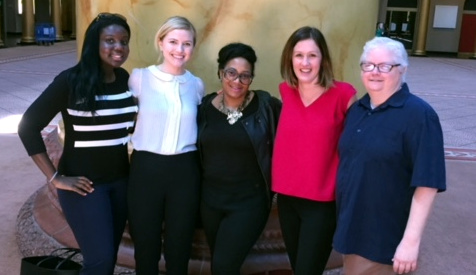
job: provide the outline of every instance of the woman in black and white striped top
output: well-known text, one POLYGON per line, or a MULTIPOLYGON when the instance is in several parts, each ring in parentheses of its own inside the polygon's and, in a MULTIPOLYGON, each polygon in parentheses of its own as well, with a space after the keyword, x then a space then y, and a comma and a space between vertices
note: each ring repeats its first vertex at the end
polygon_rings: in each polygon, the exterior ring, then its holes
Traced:
POLYGON ((127 59, 129 52, 130 29, 124 17, 117 14, 101 13, 91 23, 86 32, 80 60, 77 65, 60 73, 54 80, 26 111, 19 126, 18 133, 28 153, 47 178, 49 183, 57 188, 59 201, 66 218, 81 249, 84 259, 81 274, 113 274, 119 245, 126 222, 127 210, 126 196, 129 167, 127 146, 130 130, 133 128, 137 107, 128 88, 129 73, 120 67, 127 59), (61 113, 65 128, 64 150, 57 169, 48 157, 40 132, 59 113, 61 113))

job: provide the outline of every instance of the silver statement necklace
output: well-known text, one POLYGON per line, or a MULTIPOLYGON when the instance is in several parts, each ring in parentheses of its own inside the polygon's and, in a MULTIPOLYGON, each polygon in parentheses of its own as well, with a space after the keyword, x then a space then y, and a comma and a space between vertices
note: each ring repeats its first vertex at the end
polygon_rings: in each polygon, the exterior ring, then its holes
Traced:
POLYGON ((239 107, 235 110, 229 108, 225 105, 224 96, 225 95, 222 95, 222 99, 220 103, 220 107, 219 110, 223 113, 227 115, 227 119, 230 125, 232 125, 238 121, 238 119, 242 117, 243 115, 242 110, 246 107, 249 102, 251 98, 251 92, 247 91, 245 98, 239 107))

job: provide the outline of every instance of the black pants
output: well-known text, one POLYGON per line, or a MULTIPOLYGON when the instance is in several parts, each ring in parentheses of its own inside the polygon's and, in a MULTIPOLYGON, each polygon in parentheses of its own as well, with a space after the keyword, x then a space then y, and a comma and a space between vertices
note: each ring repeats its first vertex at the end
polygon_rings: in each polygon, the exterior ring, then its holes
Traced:
POLYGON ((167 275, 186 275, 188 271, 188 263, 190 256, 194 231, 198 214, 199 202, 200 179, 197 152, 191 152, 178 155, 167 156, 141 151, 134 151, 131 157, 131 169, 128 193, 129 215, 129 223, 131 236, 134 243, 136 268, 136 275, 149 275, 158 274, 158 263, 161 257, 162 235, 163 235, 164 256, 167 275))
POLYGON ((250 250, 260 236, 269 216, 269 207, 264 186, 260 191, 253 196, 245 198, 241 198, 235 202, 215 203, 212 205, 204 200, 201 203, 201 215, 203 228, 212 254, 211 269, 213 275, 239 275, 241 267, 250 250))
POLYGON ((332 242, 333 236, 336 226, 336 209, 335 202, 320 202, 299 198, 278 194, 278 211, 283 237, 290 262, 295 275, 322 274, 324 270, 332 249, 332 242))
POLYGON ((75 192, 58 189, 57 192, 59 201, 66 219, 72 230, 81 250, 83 257, 83 267, 80 273, 82 275, 112 275, 117 257, 118 248, 125 228, 127 211, 126 197, 127 187, 127 177, 113 182, 99 184, 95 181, 94 192, 83 196, 75 192))

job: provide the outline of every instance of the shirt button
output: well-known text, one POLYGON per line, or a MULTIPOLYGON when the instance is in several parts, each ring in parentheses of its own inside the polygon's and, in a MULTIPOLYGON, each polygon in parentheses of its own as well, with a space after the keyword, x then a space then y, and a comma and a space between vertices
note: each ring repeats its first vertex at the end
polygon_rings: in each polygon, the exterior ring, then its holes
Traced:
POLYGON ((368 112, 368 116, 369 116, 373 113, 370 112, 368 112))
POLYGON ((357 129, 357 132, 360 133, 361 131, 361 129, 357 129))

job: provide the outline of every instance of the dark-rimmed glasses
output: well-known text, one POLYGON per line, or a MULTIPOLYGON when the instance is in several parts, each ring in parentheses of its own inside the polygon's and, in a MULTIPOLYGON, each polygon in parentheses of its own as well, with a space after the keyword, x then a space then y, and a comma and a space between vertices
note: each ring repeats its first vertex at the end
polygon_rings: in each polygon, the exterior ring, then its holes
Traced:
POLYGON ((223 70, 223 77, 229 81, 234 81, 238 78, 239 78, 239 82, 243 84, 244 85, 248 85, 252 83, 253 77, 251 74, 247 73, 238 74, 238 73, 235 69, 231 68, 229 68, 223 70))
POLYGON ((388 73, 395 67, 397 67, 401 65, 402 64, 393 64, 379 63, 381 64, 368 63, 362 62, 360 65, 361 70, 365 72, 372 72, 376 67, 379 73, 388 73))
POLYGON ((102 19, 116 17, 123 20, 127 22, 127 19, 123 15, 116 13, 102 12, 104 13, 99 13, 96 18, 96 22, 102 19))

